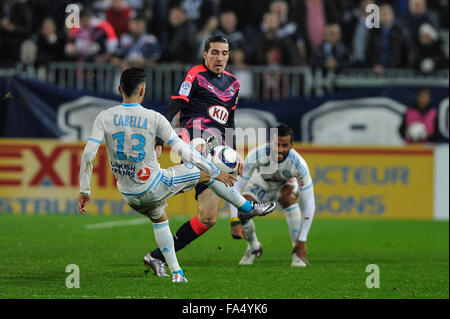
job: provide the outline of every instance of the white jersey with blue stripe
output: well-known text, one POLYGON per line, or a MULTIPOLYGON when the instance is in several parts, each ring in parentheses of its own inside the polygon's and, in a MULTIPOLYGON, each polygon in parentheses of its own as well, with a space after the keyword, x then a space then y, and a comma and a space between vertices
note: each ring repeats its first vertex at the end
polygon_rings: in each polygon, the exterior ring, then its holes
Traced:
POLYGON ((257 171, 266 182, 270 182, 283 184, 292 178, 297 178, 301 192, 312 187, 313 183, 307 163, 303 158, 296 150, 292 149, 289 151, 288 155, 283 162, 279 163, 275 172, 267 174, 260 172, 260 168, 267 165, 270 156, 271 148, 269 144, 263 144, 251 150, 245 160, 244 173, 242 178, 245 182, 249 180, 253 172, 257 171))
POLYGON ((80 193, 90 193, 90 182, 95 156, 100 145, 105 142, 112 172, 117 179, 117 187, 122 194, 129 196, 135 196, 148 191, 162 180, 163 176, 154 150, 155 138, 159 137, 172 147, 186 162, 190 162, 213 177, 219 176, 219 171, 188 144, 182 141, 177 135, 165 117, 157 112, 143 107, 139 104, 121 104, 101 112, 95 120, 92 132, 84 151, 80 169, 80 193))

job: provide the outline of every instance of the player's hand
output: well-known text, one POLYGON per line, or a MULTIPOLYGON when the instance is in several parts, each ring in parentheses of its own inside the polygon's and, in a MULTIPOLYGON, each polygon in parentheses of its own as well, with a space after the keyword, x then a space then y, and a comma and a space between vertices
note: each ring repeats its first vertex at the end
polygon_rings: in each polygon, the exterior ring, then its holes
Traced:
POLYGON ((239 176, 243 176, 244 170, 244 163, 241 157, 239 156, 238 170, 238 174, 239 176))
POLYGON ((220 172, 220 175, 217 177, 215 179, 223 183, 227 186, 232 187, 236 181, 237 179, 234 175, 225 173, 224 172, 220 172))
POLYGON ((231 236, 235 239, 247 239, 246 231, 245 230, 242 224, 236 224, 238 225, 231 226, 231 236))
POLYGON ((297 241, 293 249, 292 254, 296 253, 308 266, 309 263, 306 256, 307 251, 306 244, 305 242, 297 241))
POLYGON ((162 153, 163 147, 160 145, 156 145, 155 148, 156 155, 157 159, 159 159, 162 153))
POLYGON ((88 202, 90 199, 90 195, 80 193, 78 199, 78 209, 79 213, 84 214, 86 213, 85 207, 88 202))

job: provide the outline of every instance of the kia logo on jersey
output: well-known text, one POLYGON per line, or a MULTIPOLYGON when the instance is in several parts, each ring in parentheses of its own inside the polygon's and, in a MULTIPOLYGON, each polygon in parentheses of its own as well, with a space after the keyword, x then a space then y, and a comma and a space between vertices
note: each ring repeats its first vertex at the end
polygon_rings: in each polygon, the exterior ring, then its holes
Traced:
POLYGON ((148 167, 144 167, 138 171, 138 175, 137 175, 139 179, 143 181, 147 181, 150 177, 151 176, 151 172, 149 168, 148 167))
POLYGON ((221 124, 226 124, 228 120, 229 114, 228 110, 224 106, 218 105, 213 105, 208 108, 208 113, 210 117, 216 121, 221 124))

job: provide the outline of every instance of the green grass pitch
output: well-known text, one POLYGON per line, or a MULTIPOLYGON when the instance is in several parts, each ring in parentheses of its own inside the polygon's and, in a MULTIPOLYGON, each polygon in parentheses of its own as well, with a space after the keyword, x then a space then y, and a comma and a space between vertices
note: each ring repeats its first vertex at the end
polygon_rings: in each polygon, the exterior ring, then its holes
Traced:
MULTIPOLYGON (((165 298, 186 299, 209 298, 262 298, 266 299, 277 298, 295 299, 308 298, 449 298, 449 222, 415 221, 339 220, 316 219, 312 226, 308 242, 310 268, 290 268, 291 245, 285 220, 281 218, 259 218, 255 220, 258 236, 264 247, 264 255, 251 266, 239 266, 238 262, 245 249, 245 242, 232 239, 229 233, 229 224, 227 219, 219 219, 215 227, 188 247, 178 253, 178 259, 189 280, 188 284, 172 284, 169 278, 159 278, 152 275, 145 275, 141 259, 149 249, 156 246, 150 222, 119 227, 87 229, 85 225, 142 218, 138 215, 109 217, 93 216, 22 216, 0 215, 0 298, 165 298), (370 264, 378 264, 380 271, 380 288, 368 289, 365 284, 367 275, 366 266, 370 264), (80 288, 68 289, 65 284, 68 275, 65 271, 68 264, 77 264, 80 269, 80 288)), ((169 222, 173 233, 188 217, 172 217, 169 222)))

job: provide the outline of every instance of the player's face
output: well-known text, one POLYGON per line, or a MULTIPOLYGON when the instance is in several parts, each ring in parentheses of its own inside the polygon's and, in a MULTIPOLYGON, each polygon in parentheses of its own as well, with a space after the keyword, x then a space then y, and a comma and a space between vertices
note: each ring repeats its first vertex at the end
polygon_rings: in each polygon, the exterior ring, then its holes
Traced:
POLYGON ((210 48, 208 52, 203 52, 206 67, 211 71, 216 74, 222 74, 227 64, 229 56, 229 48, 227 43, 216 42, 218 43, 211 43, 210 48))
POLYGON ((282 162, 288 155, 290 150, 292 147, 292 141, 290 136, 278 136, 277 143, 278 141, 278 152, 277 156, 278 162, 282 162))

